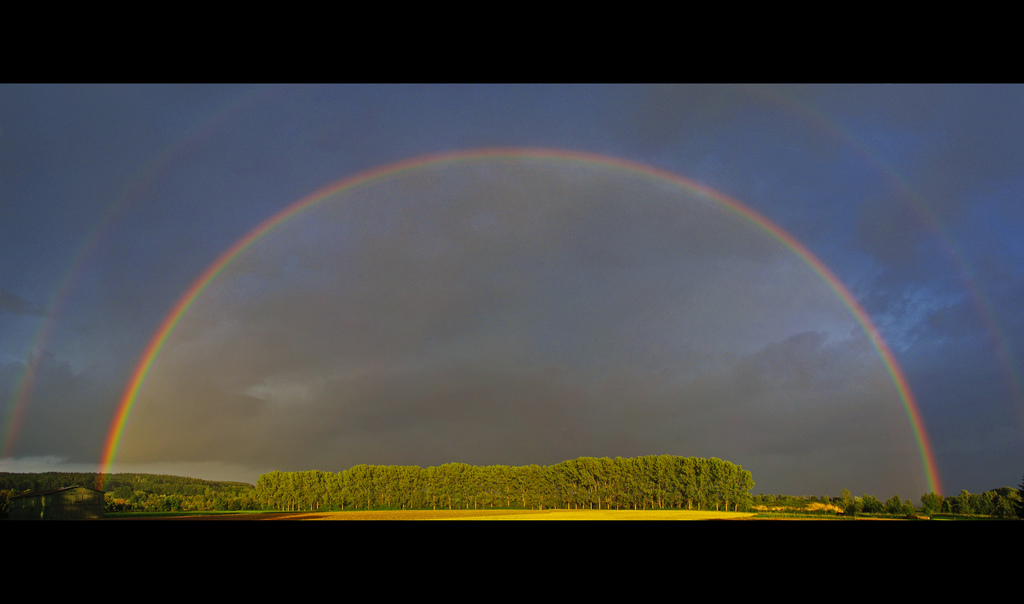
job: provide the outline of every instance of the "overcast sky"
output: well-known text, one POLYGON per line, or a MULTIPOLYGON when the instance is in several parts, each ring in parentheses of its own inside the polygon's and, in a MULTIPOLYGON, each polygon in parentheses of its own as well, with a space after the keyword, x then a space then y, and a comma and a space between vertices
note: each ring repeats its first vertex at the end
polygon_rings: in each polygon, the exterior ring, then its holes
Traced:
POLYGON ((1024 162, 1024 88, 1017 86, 874 85, 482 86, 0 85, 0 471, 98 470, 119 402, 147 348, 182 296, 234 244, 279 212, 331 184, 352 182, 283 221, 222 267, 179 320, 140 386, 112 469, 253 482, 266 470, 344 470, 356 464, 550 464, 581 456, 681 455, 725 458, 753 472, 756 493, 900 495, 915 501, 930 488, 923 456, 931 453, 944 494, 1018 485, 1024 470, 1024 162), (863 308, 908 380, 921 421, 916 426, 881 355, 855 314, 863 308), (496 147, 548 150, 439 159, 439 154, 496 147), (812 264, 817 258, 837 277, 838 290, 812 264), (756 213, 745 216, 721 202, 725 196, 756 213), (921 428, 932 448, 922 453, 914 430, 921 428), (810 255, 783 243, 782 233, 794 238, 810 255), (758 215, 778 226, 778 233, 755 223, 758 215), (387 167, 416 158, 425 159, 402 170, 387 167))

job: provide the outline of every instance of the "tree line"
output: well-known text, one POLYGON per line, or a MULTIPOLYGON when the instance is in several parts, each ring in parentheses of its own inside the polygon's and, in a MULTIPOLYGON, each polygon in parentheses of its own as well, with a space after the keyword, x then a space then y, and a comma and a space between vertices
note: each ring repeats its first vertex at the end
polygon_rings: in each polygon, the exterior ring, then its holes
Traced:
POLYGON ((959 495, 946 497, 933 492, 921 496, 922 510, 932 513, 942 513, 989 516, 1001 518, 1024 518, 1024 483, 1021 488, 1017 490, 1010 487, 1003 487, 981 493, 974 494, 963 489, 959 495))
POLYGON ((253 496, 254 486, 248 483, 224 481, 213 481, 170 475, 127 473, 102 474, 98 473, 55 472, 35 473, 12 473, 0 472, 0 518, 6 517, 7 505, 12 497, 28 492, 45 491, 78 485, 93 488, 99 484, 104 484, 106 508, 107 512, 233 510, 258 510, 258 504, 253 496))
POLYGON ((916 507, 910 499, 902 499, 897 493, 884 502, 874 495, 853 496, 848 489, 843 489, 839 497, 820 496, 800 497, 788 495, 759 494, 753 497, 753 509, 778 510, 798 513, 860 515, 885 515, 903 517, 930 516, 940 514, 987 517, 1005 519, 1024 518, 1024 481, 1020 488, 1004 487, 980 493, 971 493, 963 489, 959 495, 946 496, 933 492, 923 494, 920 498, 920 505, 916 507))
POLYGON ((241 482, 215 481, 170 475, 131 473, 114 473, 110 474, 71 472, 18 473, 0 472, 0 490, 9 489, 17 492, 50 490, 72 486, 85 486, 93 488, 98 484, 103 484, 106 492, 127 489, 133 491, 137 490, 157 494, 187 496, 203 494, 211 490, 221 493, 237 495, 252 491, 253 485, 241 482))
POLYGON ((317 511, 363 509, 456 509, 505 508, 543 509, 663 509, 668 508, 734 511, 749 509, 751 502, 750 490, 755 486, 750 472, 735 464, 719 459, 661 455, 614 459, 583 457, 549 466, 536 465, 516 466, 499 465, 477 466, 461 463, 451 463, 430 467, 386 465, 359 465, 337 473, 319 471, 273 472, 261 475, 257 481, 255 496, 262 508, 289 511, 317 511))

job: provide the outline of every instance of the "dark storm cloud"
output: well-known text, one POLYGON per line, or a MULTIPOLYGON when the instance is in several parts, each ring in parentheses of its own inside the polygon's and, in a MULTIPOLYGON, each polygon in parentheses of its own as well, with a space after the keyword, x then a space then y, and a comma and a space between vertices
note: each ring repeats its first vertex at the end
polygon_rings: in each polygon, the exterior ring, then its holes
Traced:
POLYGON ((919 207, 914 207, 895 199, 888 199, 881 201, 864 203, 856 226, 854 242, 870 252, 881 265, 889 267, 905 267, 918 264, 920 260, 920 240, 924 235, 924 218, 919 207))
MULTIPOLYGON (((112 391, 86 374, 74 371, 68 362, 59 359, 49 352, 42 352, 33 364, 34 387, 30 404, 22 409, 18 430, 13 436, 13 442, 5 443, 16 456, 56 456, 72 462, 95 463, 98 453, 102 448, 107 426, 107 417, 113 414, 112 391)), ((28 368, 25 363, 11 362, 0 366, 0 389, 5 392, 18 392, 28 368)))
MULTIPOLYGON (((872 158, 878 170, 891 175, 890 190, 882 199, 867 200, 858 227, 859 241, 874 253, 883 265, 905 265, 912 260, 913 249, 923 237, 956 237, 959 227, 983 195, 991 205, 993 190, 1019 177, 1015 160, 1024 150, 1024 122, 1019 97, 1024 88, 1017 86, 970 86, 948 87, 924 86, 840 86, 796 88, 795 92, 818 108, 830 110, 840 105, 861 120, 880 120, 875 132, 859 142, 880 143, 872 158)), ((1008 203, 1006 198, 995 203, 1008 203)))
MULTIPOLYGON (((580 455, 714 454, 753 469, 759 490, 836 495, 841 488, 915 498, 922 470, 891 383, 847 308, 792 252, 709 206, 665 203, 666 190, 643 178, 521 165, 516 169, 481 163, 470 169, 405 176, 347 194, 281 227, 234 262, 195 303, 158 357, 130 421, 123 456, 167 472, 198 468, 210 479, 233 463, 235 477, 268 469, 340 469, 355 463, 549 463, 580 455)), ((104 438, 116 403, 145 347, 173 305, 210 263, 247 232, 297 199, 359 171, 429 153, 484 146, 536 146, 602 153, 666 169, 717 189, 764 214, 821 258, 872 317, 906 373, 933 441, 947 491, 989 489, 1019 479, 1024 408, 1013 398, 1024 356, 1021 220, 1022 86, 762 86, 486 86, 0 86, 0 356, 4 414, 15 392, 23 393, 26 416, 12 454, 81 459, 104 438), (29 389, 16 388, 38 348, 52 351, 29 389), (57 294, 53 317, 40 314, 57 294)))
POLYGON ((0 313, 8 313, 16 315, 25 315, 40 316, 43 312, 40 306, 27 301, 14 292, 0 288, 0 313))
POLYGON ((912 176, 920 193, 930 208, 944 220, 955 220, 968 210, 973 199, 980 195, 989 195, 1008 179, 1018 179, 1019 158, 1024 151, 1024 110, 1018 101, 1024 87, 1017 85, 999 86, 959 87, 955 95, 943 95, 931 103, 941 107, 942 112, 930 126, 939 133, 938 140, 927 151, 912 176))
POLYGON ((549 463, 582 455, 610 456, 664 453, 729 457, 744 453, 751 464, 779 449, 813 455, 851 425, 846 415, 899 407, 893 389, 869 375, 885 372, 861 334, 856 347, 848 340, 856 322, 827 285, 800 259, 748 223, 675 185, 618 177, 611 171, 549 162, 492 161, 426 168, 331 200, 280 227, 230 265, 195 304, 168 343, 139 398, 121 453, 126 463, 167 459, 300 467, 303 459, 336 470, 358 463, 549 463))

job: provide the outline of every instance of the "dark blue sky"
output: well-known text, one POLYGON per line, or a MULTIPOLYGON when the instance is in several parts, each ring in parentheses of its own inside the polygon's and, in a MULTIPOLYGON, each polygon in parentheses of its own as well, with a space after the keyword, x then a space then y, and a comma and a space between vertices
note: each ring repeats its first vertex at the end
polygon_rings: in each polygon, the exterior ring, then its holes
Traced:
MULTIPOLYGON (((223 251, 276 212, 326 185, 380 166, 428 154, 500 146, 589 152, 667 170, 739 200, 792 235, 829 267, 878 326, 913 389, 946 495, 1018 484, 1024 469, 1024 413, 1021 378, 1024 334, 1024 87, 975 85, 379 86, 1 85, 0 107, 0 471, 95 470, 119 399, 147 344, 176 300, 223 251)), ((358 463, 550 464, 576 456, 695 455, 728 459, 753 471, 757 492, 837 495, 840 490, 917 499, 927 488, 911 425, 879 358, 837 295, 794 252, 685 189, 641 175, 549 161, 515 165, 499 162, 434 166, 328 200, 264 238, 217 279, 184 317, 140 392, 115 468, 251 481, 266 470, 342 470, 358 463)))

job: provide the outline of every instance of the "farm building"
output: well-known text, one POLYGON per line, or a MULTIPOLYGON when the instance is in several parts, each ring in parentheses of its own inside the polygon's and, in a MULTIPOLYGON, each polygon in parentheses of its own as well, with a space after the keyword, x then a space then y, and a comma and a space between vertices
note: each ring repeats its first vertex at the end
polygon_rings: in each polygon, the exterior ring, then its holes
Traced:
POLYGON ((72 486, 63 488, 24 494, 12 497, 9 503, 8 517, 12 520, 74 520, 104 518, 104 492, 81 486, 72 486))

